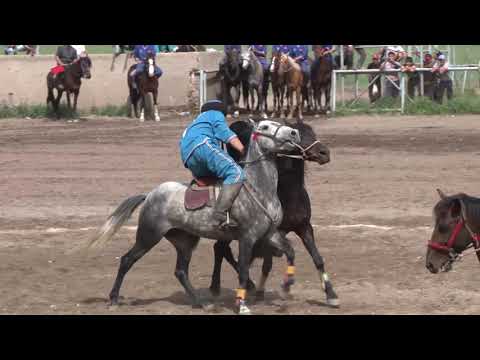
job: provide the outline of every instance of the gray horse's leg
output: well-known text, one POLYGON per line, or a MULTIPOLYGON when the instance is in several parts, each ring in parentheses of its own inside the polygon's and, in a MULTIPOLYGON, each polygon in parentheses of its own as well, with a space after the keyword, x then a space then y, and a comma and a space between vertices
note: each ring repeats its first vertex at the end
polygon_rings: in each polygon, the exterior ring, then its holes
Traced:
POLYGON ((324 261, 317 248, 315 242, 314 237, 314 233, 311 224, 309 224, 294 232, 301 238, 301 239, 305 247, 309 253, 318 271, 322 286, 325 292, 327 300, 328 305, 333 306, 339 306, 339 300, 337 295, 334 290, 327 273, 325 269, 324 261))
POLYGON ((253 245, 248 238, 244 238, 239 241, 239 257, 238 261, 239 275, 239 287, 237 291, 236 304, 238 313, 242 315, 245 314, 245 315, 250 314, 250 311, 246 305, 245 300, 249 277, 249 270, 251 262, 253 245))
POLYGON ((262 273, 256 293, 256 300, 259 301, 263 301, 265 297, 265 285, 271 271, 273 264, 273 256, 270 254, 264 257, 264 259, 262 267, 262 273))
POLYGON ((153 229, 147 227, 140 222, 137 232, 136 243, 130 251, 121 258, 120 266, 117 275, 114 285, 110 293, 110 297, 111 305, 117 305, 121 286, 125 276, 134 264, 153 248, 163 238, 163 234, 159 233, 153 229))

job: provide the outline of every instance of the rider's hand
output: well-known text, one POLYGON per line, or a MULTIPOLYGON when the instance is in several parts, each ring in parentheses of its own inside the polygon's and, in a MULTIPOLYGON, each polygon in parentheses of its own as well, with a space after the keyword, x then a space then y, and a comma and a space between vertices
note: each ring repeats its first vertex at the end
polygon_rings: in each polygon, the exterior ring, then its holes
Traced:
POLYGON ((237 136, 230 141, 230 145, 236 150, 243 155, 245 155, 245 148, 241 142, 238 138, 237 136))

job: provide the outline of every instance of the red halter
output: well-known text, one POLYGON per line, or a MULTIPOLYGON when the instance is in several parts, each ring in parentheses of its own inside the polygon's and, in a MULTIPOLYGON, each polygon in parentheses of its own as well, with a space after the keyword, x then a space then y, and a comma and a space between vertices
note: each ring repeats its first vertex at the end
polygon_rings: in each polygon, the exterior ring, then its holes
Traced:
MULTIPOLYGON (((463 218, 458 221, 447 243, 445 244, 429 241, 427 246, 432 249, 449 253, 454 246, 459 233, 466 224, 463 218)), ((474 246, 476 249, 480 247, 480 235, 474 233, 470 230, 468 226, 466 227, 471 236, 474 243, 474 246)))

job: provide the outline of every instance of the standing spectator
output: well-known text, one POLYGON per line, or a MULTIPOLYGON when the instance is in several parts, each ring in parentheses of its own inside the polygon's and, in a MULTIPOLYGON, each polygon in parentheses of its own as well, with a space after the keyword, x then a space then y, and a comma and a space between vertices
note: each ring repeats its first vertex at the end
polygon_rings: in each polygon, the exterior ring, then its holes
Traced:
POLYGON ((364 48, 360 47, 357 47, 357 45, 353 45, 355 50, 359 56, 359 60, 358 58, 356 69, 360 69, 362 68, 367 56, 367 55, 364 48))
MULTIPOLYGON (((381 77, 379 73, 374 73, 369 75, 368 80, 370 84, 376 76, 377 78, 369 87, 369 98, 371 103, 373 103, 382 97, 382 92, 381 77)), ((372 62, 368 65, 367 69, 380 69, 381 65, 380 56, 379 54, 374 54, 372 58, 372 62)))
POLYGON ((450 77, 449 72, 449 67, 448 63, 444 54, 437 55, 437 62, 433 65, 432 72, 436 74, 439 78, 439 82, 438 87, 436 93, 436 101, 440 104, 442 104, 445 90, 447 91, 447 96, 448 100, 452 99, 453 95, 453 83, 450 77))
POLYGON ((420 80, 418 72, 416 71, 416 67, 413 61, 413 57, 407 57, 405 63, 402 67, 402 72, 407 74, 408 79, 407 86, 408 92, 408 96, 413 99, 415 96, 415 90, 416 88, 419 94, 420 92, 420 87, 419 89, 420 81, 420 80))
MULTIPOLYGON (((397 97, 399 94, 399 90, 398 88, 400 84, 399 80, 398 73, 392 73, 386 75, 385 88, 385 97, 397 97)), ((388 55, 388 59, 381 65, 380 69, 384 70, 401 69, 401 64, 395 60, 396 56, 395 52, 389 50, 388 55)))
MULTIPOLYGON (((432 72, 425 72, 423 73, 424 81, 424 96, 429 98, 433 100, 436 89, 436 77, 434 73, 432 72)), ((426 68, 433 68, 434 63, 432 55, 430 53, 426 53, 424 56, 423 67, 426 68)))

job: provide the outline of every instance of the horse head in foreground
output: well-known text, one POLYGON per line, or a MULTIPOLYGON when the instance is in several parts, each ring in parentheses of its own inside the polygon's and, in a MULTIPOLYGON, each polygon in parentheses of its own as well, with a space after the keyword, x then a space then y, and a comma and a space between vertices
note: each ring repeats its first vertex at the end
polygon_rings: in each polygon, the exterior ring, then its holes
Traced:
POLYGON ((118 304, 119 294, 124 277, 133 265, 165 237, 173 244, 177 252, 176 276, 192 300, 194 306, 207 306, 198 297, 189 280, 189 264, 194 250, 201 238, 226 241, 239 240, 239 288, 237 292, 237 311, 241 314, 251 313, 245 302, 245 297, 253 248, 258 241, 266 241, 286 255, 288 263, 287 274, 291 275, 294 268, 295 253, 288 240, 277 228, 282 221, 283 215, 281 204, 277 194, 278 172, 276 165, 276 154, 293 152, 300 141, 299 130, 271 121, 262 121, 254 126, 245 162, 246 182, 229 212, 239 225, 236 229, 220 229, 213 223, 213 207, 204 206, 192 211, 186 207, 186 195, 191 186, 176 182, 165 182, 149 193, 134 196, 124 201, 110 217, 90 243, 88 247, 96 247, 109 241, 129 218, 137 207, 144 203, 140 215, 135 246, 122 258, 116 280, 110 295, 112 305, 118 304))
POLYGON ((426 258, 426 267, 431 273, 446 272, 450 271, 454 263, 461 259, 465 250, 473 248, 480 262, 480 199, 469 196, 463 193, 450 196, 446 196, 441 190, 437 190, 441 199, 434 207, 434 211, 435 225, 431 239, 428 243, 426 258))

